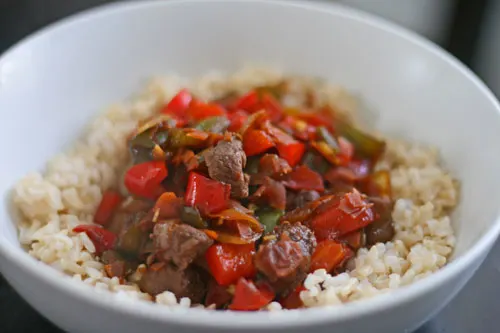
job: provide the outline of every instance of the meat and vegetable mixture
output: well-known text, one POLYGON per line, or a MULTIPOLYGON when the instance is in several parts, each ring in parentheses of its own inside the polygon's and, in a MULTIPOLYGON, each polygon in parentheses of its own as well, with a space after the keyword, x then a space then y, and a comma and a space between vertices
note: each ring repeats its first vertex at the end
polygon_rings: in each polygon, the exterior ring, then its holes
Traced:
POLYGON ((104 119, 108 129, 116 126, 120 130, 107 138, 95 130, 72 152, 57 158, 50 164, 45 179, 37 174, 29 175, 16 187, 14 199, 24 218, 20 227, 20 239, 29 246, 31 255, 99 288, 115 290, 124 295, 154 300, 167 305, 194 305, 242 311, 318 306, 353 300, 389 290, 422 277, 443 266, 454 245, 454 237, 447 214, 456 203, 456 184, 449 175, 437 166, 437 153, 426 148, 385 141, 359 129, 352 121, 345 109, 346 103, 331 103, 332 90, 311 81, 262 73, 263 80, 237 85, 245 75, 240 73, 226 79, 227 86, 217 78, 208 79, 205 86, 179 89, 167 100, 160 89, 147 105, 134 105, 128 115, 124 112, 104 119), (138 115, 134 108, 149 111, 138 115))

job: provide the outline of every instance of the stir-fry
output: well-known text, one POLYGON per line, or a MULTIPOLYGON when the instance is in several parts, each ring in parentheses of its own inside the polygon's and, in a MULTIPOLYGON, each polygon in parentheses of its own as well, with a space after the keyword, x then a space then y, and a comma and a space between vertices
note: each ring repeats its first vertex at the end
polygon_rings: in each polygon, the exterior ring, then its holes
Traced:
POLYGON ((123 181, 127 194, 111 189, 105 192, 95 215, 95 225, 79 225, 74 232, 85 232, 93 242, 109 276, 127 280, 132 273, 140 273, 140 289, 154 296, 167 290, 179 297, 189 297, 193 303, 214 305, 218 308, 245 311, 260 310, 274 300, 289 309, 302 307, 299 295, 307 274, 318 269, 324 269, 332 274, 344 271, 347 263, 359 248, 392 239, 394 234, 391 216, 392 206, 389 174, 385 171, 374 172, 374 167, 385 148, 385 143, 359 130, 327 107, 289 108, 282 103, 287 91, 286 81, 274 86, 259 87, 243 95, 233 93, 213 101, 202 101, 183 89, 152 118, 140 124, 128 141, 132 164, 126 172, 123 181))

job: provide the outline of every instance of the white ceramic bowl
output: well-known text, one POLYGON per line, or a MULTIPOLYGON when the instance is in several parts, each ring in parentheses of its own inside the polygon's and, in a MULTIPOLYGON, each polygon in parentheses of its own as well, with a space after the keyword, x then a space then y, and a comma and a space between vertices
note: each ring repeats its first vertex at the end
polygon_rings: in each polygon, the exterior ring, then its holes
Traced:
POLYGON ((157 2, 140 1, 106 6, 70 18, 41 31, 8 51, 0 60, 0 144, 2 155, 0 166, 0 190, 6 200, 0 211, 0 269, 9 282, 37 310, 64 329, 73 332, 254 332, 258 330, 295 332, 313 329, 317 332, 400 332, 417 327, 447 303, 466 283, 488 253, 500 230, 498 202, 500 195, 500 120, 499 105, 488 89, 467 69, 436 46, 405 30, 371 16, 342 7, 291 2, 241 1, 179 1, 157 2), (8 205, 8 192, 17 180, 32 169, 41 168, 48 159, 76 138, 86 122, 106 105, 123 99, 136 90, 149 76, 174 72, 184 75, 198 75, 212 69, 234 71, 250 61, 279 67, 285 70, 323 77, 342 84, 362 96, 369 108, 378 114, 377 128, 388 133, 436 145, 440 148, 446 165, 462 182, 462 202, 454 215, 457 243, 454 259, 445 268, 429 277, 390 294, 336 308, 273 313, 240 313, 206 312, 194 309, 169 311, 150 304, 123 303, 108 294, 97 294, 89 287, 61 278, 58 273, 28 256, 19 245, 8 205))

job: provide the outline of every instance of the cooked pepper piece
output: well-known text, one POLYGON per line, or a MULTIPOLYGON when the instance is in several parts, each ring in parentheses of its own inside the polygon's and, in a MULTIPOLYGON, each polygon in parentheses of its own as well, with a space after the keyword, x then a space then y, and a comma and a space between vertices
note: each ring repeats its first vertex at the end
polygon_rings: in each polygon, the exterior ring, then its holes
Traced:
POLYGON ((286 175, 284 178, 283 184, 287 187, 296 190, 314 190, 320 192, 324 190, 324 186, 323 181, 321 175, 313 171, 306 166, 303 165, 298 167, 294 170, 286 175))
POLYGON ((240 245, 230 244, 213 244, 206 252, 205 256, 210 272, 220 286, 228 286, 238 281, 241 277, 245 277, 249 278, 254 276, 256 272, 253 262, 253 256, 255 252, 255 245, 253 244, 240 245))
POLYGON ((263 287, 258 288, 254 283, 241 277, 236 285, 234 296, 231 305, 230 303, 229 309, 233 310, 242 311, 255 311, 260 309, 268 304, 273 300, 275 296, 273 292, 268 288, 263 287))
POLYGON ((202 214, 206 215, 219 212, 223 210, 229 206, 230 186, 208 178, 195 172, 190 172, 185 197, 185 204, 188 206, 197 207, 202 214))
POLYGON ((346 250, 345 245, 332 240, 324 240, 326 241, 319 242, 312 256, 311 263, 311 267, 310 269, 312 273, 318 269, 324 269, 328 272, 331 272, 333 270, 343 262, 347 254, 346 250))
POLYGON ((213 229, 214 233, 211 237, 221 243, 242 244, 247 244, 255 242, 262 234, 263 230, 263 227, 256 218, 242 211, 235 208, 231 208, 210 216, 217 219, 216 225, 213 229))
POLYGON ((361 131, 353 126, 347 122, 340 119, 336 119, 335 124, 335 132, 339 135, 343 137, 353 144, 355 149, 355 153, 362 157, 370 159, 372 161, 377 161, 382 154, 385 150, 385 142, 378 139, 368 134, 361 131))
POLYGON ((249 115, 245 112, 240 110, 235 111, 235 112, 228 114, 229 123, 228 131, 234 132, 238 132, 243 126, 247 120, 249 115))
POLYGON ((257 210, 256 213, 260 223, 264 226, 265 230, 265 233, 270 233, 278 223, 279 219, 283 216, 284 212, 283 210, 273 208, 269 207, 265 207, 257 210))
POLYGON ((182 199, 177 197, 174 192, 165 192, 158 198, 154 207, 154 213, 157 214, 156 218, 169 219, 174 218, 178 218, 180 214, 183 204, 182 199))
POLYGON ((126 173, 124 183, 128 191, 134 195, 141 197, 152 199, 156 199, 164 190, 161 185, 161 182, 169 175, 164 161, 151 161, 138 164, 131 167, 126 173))
POLYGON ((247 156, 251 156, 260 154, 275 146, 275 145, 272 139, 268 134, 261 130, 248 129, 245 133, 243 137, 243 148, 247 156))
POLYGON ((185 111, 189 106, 193 98, 187 89, 182 89, 177 93, 165 107, 162 111, 165 115, 170 113, 182 118, 185 117, 185 111))
POLYGON ((205 103, 198 101, 194 103, 192 102, 186 111, 187 116, 189 120, 196 122, 210 117, 221 116, 225 116, 226 112, 223 107, 215 103, 205 103))
POLYGON ((195 127, 196 129, 207 132, 218 133, 222 133, 227 129, 230 124, 230 122, 227 117, 223 116, 215 116, 213 117, 205 118, 205 119, 199 122, 198 123, 195 127))
POLYGON ((208 223, 202 218, 199 211, 194 207, 188 207, 186 206, 182 208, 181 213, 181 220, 185 223, 190 225, 198 229, 204 229, 208 227, 208 223))
POLYGON ((96 250, 96 254, 100 255, 107 250, 113 249, 116 243, 116 239, 117 239, 115 234, 109 231, 98 225, 79 225, 73 228, 73 232, 79 233, 84 231, 92 241, 94 245, 96 250))
POLYGON ((103 197, 100 203, 94 216, 94 222, 101 225, 106 226, 114 211, 118 206, 121 203, 122 199, 121 195, 117 192, 110 190, 104 192, 103 197))
POLYGON ((353 189, 351 192, 338 196, 324 203, 315 210, 314 215, 310 223, 310 225, 319 241, 326 240, 332 240, 364 227, 374 221, 374 213, 372 209, 373 204, 369 203, 357 190, 353 189))

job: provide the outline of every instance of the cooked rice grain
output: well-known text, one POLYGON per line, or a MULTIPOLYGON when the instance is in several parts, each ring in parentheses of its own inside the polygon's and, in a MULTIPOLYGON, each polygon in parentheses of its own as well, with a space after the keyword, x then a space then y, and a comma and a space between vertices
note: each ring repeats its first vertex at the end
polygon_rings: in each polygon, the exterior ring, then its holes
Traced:
MULTIPOLYGON (((279 72, 256 68, 247 68, 228 76, 215 72, 193 82, 176 77, 153 81, 142 94, 127 105, 114 106, 91 122, 85 135, 73 148, 49 161, 45 173, 31 173, 18 182, 14 189, 13 201, 22 218, 19 222, 19 239, 32 256, 77 280, 93 286, 98 290, 112 290, 118 298, 129 301, 143 300, 154 301, 151 296, 141 292, 135 283, 120 284, 119 279, 107 277, 99 260, 94 256, 95 247, 84 233, 76 234, 71 231, 76 225, 92 223, 93 214, 101 199, 103 191, 118 184, 128 157, 126 138, 139 121, 153 114, 182 87, 188 87, 198 96, 208 99, 218 97, 230 91, 244 92, 255 86, 275 83, 284 77, 279 72)), ((387 152, 377 168, 390 170, 393 195, 397 199, 392 216, 395 222, 396 235, 394 241, 359 250, 356 256, 348 265, 349 271, 333 277, 321 269, 309 275, 305 282, 306 290, 299 295, 307 307, 335 305, 384 293, 422 278, 444 266, 455 245, 455 240, 448 213, 458 202, 458 184, 439 164, 438 153, 436 149, 389 140, 387 152)), ((288 105, 301 104, 305 99, 305 90, 314 91, 320 103, 328 103, 346 118, 355 118, 356 100, 342 89, 314 79, 293 78, 290 87, 292 93, 285 99, 288 105)), ((159 305, 191 307, 191 300, 184 298, 178 300, 173 293, 166 291, 154 299, 159 305)), ((266 309, 281 310, 279 303, 273 302, 266 309)), ((141 273, 137 271, 130 281, 138 281, 141 273)))

